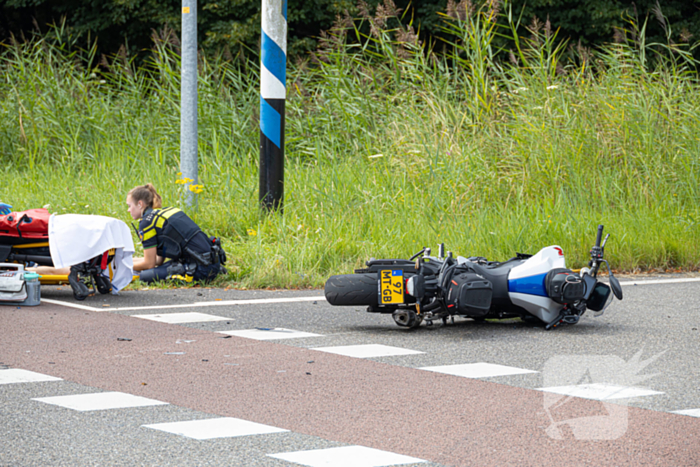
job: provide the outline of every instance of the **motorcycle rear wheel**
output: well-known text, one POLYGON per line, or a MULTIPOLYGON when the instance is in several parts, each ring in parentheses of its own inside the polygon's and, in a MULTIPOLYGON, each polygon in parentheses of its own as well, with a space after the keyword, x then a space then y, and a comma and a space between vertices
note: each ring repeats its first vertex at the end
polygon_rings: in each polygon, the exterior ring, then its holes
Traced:
POLYGON ((325 296, 327 301, 332 305, 357 305, 376 306, 378 303, 378 285, 376 273, 366 273, 364 274, 352 274, 331 276, 327 281, 325 285, 325 296))

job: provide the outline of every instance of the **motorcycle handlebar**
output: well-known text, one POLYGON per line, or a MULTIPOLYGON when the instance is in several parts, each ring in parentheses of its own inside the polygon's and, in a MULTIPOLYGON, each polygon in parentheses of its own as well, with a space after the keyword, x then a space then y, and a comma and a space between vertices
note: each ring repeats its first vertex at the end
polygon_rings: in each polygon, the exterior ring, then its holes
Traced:
POLYGON ((596 241, 595 245, 596 247, 600 247, 602 238, 603 230, 604 226, 603 225, 599 225, 598 227, 596 241))

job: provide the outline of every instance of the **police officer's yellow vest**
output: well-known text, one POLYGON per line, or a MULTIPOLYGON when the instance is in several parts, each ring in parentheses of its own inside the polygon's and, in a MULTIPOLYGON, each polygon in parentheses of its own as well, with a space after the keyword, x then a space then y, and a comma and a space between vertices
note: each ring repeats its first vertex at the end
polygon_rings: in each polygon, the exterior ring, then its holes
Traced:
MULTIPOLYGON (((153 209, 153 220, 151 224, 155 226, 160 232, 157 237, 158 243, 157 247, 159 254, 164 257, 178 260, 182 260, 186 259, 186 248, 191 239, 201 231, 197 224, 193 221, 183 212, 179 208, 171 208, 157 209, 153 209)), ((149 233, 156 234, 156 228, 149 233)))

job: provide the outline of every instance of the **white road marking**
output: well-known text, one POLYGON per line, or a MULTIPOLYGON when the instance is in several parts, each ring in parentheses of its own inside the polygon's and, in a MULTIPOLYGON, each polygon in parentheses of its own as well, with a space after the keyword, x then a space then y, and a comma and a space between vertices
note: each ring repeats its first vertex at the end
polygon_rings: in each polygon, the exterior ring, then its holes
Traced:
POLYGON ((11 368, 12 369, 6 369, 0 370, 0 384, 6 384, 21 383, 34 382, 57 381, 63 380, 60 378, 38 373, 27 370, 11 368))
POLYGON ((698 409, 693 409, 683 410, 673 411, 672 413, 689 416, 694 417, 700 417, 700 408, 696 408, 698 409))
POLYGON ((427 462, 424 460, 413 457, 361 446, 347 446, 331 448, 281 453, 275 454, 267 454, 271 457, 311 467, 325 467, 329 466, 338 467, 379 467, 427 462))
POLYGON ((609 384, 592 383, 588 384, 540 388, 537 389, 541 391, 582 398, 602 401, 606 400, 638 397, 663 394, 665 393, 643 388, 621 386, 609 384))
POLYGON ((64 306, 78 309, 96 312, 102 312, 107 310, 103 308, 97 308, 70 302, 66 302, 57 300, 41 298, 41 303, 46 303, 64 306))
POLYGON ((151 314, 131 315, 133 317, 172 324, 177 324, 201 322, 223 321, 232 319, 231 318, 196 312, 186 312, 182 313, 151 314))
POLYGON ((469 378, 481 378, 514 375, 521 374, 538 373, 536 371, 482 362, 477 363, 449 365, 425 367, 419 369, 469 378))
POLYGON ((168 403, 120 392, 100 392, 102 393, 82 394, 39 398, 31 399, 38 401, 78 411, 90 411, 137 407, 160 405, 167 405, 168 403))
POLYGON ((313 296, 309 297, 291 297, 281 298, 261 299, 216 301, 210 302, 199 302, 188 304, 166 305, 161 305, 138 307, 127 307, 113 308, 109 311, 127 311, 138 310, 161 309, 192 308, 237 305, 263 304, 280 303, 289 303, 325 300, 325 296, 313 296))
POLYGON ((318 334, 282 328, 259 328, 257 329, 236 330, 228 331, 218 331, 219 333, 234 336, 248 338, 258 340, 270 340, 294 338, 315 337, 321 337, 322 335, 318 334))
POLYGON ((237 437, 273 433, 287 432, 288 430, 261 424, 241 419, 227 417, 225 418, 219 418, 188 421, 142 425, 144 427, 162 431, 195 439, 202 440, 218 438, 237 437))
POLYGON ((320 347, 312 348, 310 349, 329 353, 358 358, 368 358, 392 356, 419 354, 425 353, 424 352, 408 349, 377 344, 366 344, 364 345, 350 345, 342 346, 320 347))
POLYGON ((690 278, 668 279, 649 280, 631 281, 621 281, 620 284, 623 285, 645 285, 662 284, 675 283, 696 282, 700 282, 700 277, 695 278, 690 278))
POLYGON ((164 305, 106 308, 99 308, 51 299, 41 299, 42 302, 75 308, 84 310, 97 312, 112 311, 127 311, 152 310, 209 307, 221 306, 242 305, 268 304, 277 303, 290 303, 314 301, 326 301, 325 296, 311 296, 307 297, 291 297, 263 299, 214 301, 208 302, 198 302, 187 304, 164 305))

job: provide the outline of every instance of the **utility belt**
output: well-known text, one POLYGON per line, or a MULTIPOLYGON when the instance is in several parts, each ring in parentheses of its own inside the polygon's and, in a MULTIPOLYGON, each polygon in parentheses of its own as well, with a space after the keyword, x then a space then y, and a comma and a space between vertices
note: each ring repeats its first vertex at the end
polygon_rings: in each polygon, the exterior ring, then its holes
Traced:
POLYGON ((194 263, 195 265, 205 267, 215 263, 214 256, 211 252, 203 253, 196 252, 189 247, 185 247, 183 253, 183 254, 179 260, 189 264, 194 263))
POLYGON ((223 265, 226 261, 226 256, 225 252, 221 246, 221 240, 217 237, 209 237, 211 244, 211 251, 206 253, 199 253, 194 251, 188 247, 184 247, 184 254, 181 258, 168 261, 167 278, 180 279, 191 283, 198 267, 207 267, 213 265, 220 265, 225 272, 223 265))
POLYGON ((221 245, 221 240, 217 237, 209 237, 210 247, 211 247, 210 252, 202 253, 197 252, 186 246, 185 246, 182 257, 186 262, 196 263, 196 265, 205 267, 214 264, 224 264, 226 261, 226 255, 221 245))

